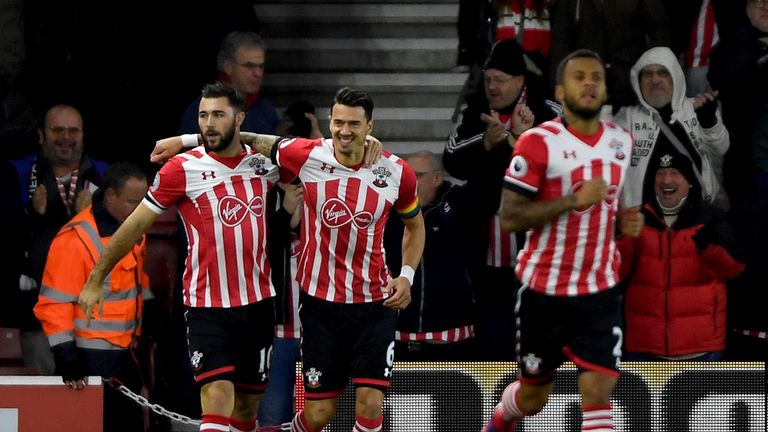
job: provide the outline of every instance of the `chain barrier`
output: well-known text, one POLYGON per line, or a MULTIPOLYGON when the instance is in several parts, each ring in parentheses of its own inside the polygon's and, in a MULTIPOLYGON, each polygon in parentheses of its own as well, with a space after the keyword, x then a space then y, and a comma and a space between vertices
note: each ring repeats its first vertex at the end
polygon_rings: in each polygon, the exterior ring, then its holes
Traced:
POLYGON ((199 426, 201 421, 170 411, 158 404, 151 403, 147 398, 135 393, 129 389, 118 380, 114 378, 110 378, 108 379, 104 379, 104 381, 138 404, 150 409, 155 413, 166 417, 179 423, 199 426))
MULTIPOLYGON (((168 410, 158 404, 152 403, 144 397, 135 393, 124 385, 118 380, 114 378, 102 379, 111 386, 121 392, 121 393, 141 406, 148 408, 155 413, 178 423, 191 425, 200 426, 201 421, 168 410)), ((278 426, 263 426, 256 430, 259 432, 269 432, 290 431, 290 423, 285 423, 278 426)))

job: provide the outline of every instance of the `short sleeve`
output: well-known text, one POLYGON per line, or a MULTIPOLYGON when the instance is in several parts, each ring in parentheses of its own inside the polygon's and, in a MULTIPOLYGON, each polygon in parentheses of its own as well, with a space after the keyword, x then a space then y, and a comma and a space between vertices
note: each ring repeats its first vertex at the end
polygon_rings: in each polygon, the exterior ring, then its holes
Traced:
POLYGON ((416 176, 412 168, 401 158, 398 162, 403 167, 398 197, 395 202, 394 206, 401 218, 406 219, 412 218, 418 214, 420 209, 420 205, 417 193, 417 181, 416 176))
POLYGON ((525 196, 531 198, 536 196, 542 183, 546 177, 546 169, 548 161, 548 157, 547 146, 542 136, 538 134, 524 134, 517 142, 509 165, 506 171, 504 181, 506 187, 525 196))
POLYGON ((274 161, 280 168, 280 182, 290 183, 297 177, 302 167, 306 162, 313 149, 322 143, 321 139, 288 138, 277 141, 276 146, 274 161))
POLYGON ((169 161, 158 171, 152 184, 150 187, 144 202, 151 210, 158 214, 162 214, 167 209, 173 205, 186 195, 186 174, 182 164, 186 160, 178 155, 169 161))

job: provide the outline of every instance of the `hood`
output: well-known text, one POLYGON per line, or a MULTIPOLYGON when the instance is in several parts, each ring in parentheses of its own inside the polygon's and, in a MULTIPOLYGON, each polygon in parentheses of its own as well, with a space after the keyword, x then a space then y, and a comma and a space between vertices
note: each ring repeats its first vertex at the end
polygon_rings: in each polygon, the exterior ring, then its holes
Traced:
POLYGON ((644 99, 640 88, 639 73, 645 66, 652 64, 658 64, 664 66, 671 74, 673 85, 673 94, 671 102, 673 113, 679 111, 685 98, 686 86, 683 71, 674 53, 668 47, 655 47, 646 51, 638 60, 631 69, 630 74, 631 85, 641 105, 650 111, 656 111, 656 109, 650 106, 644 99))

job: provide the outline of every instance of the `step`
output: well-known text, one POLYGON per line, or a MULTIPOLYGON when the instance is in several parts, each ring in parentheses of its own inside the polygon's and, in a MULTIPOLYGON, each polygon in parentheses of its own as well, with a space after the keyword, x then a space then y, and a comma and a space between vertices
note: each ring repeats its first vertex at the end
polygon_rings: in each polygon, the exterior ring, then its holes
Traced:
POLYGON ((383 142, 384 147, 386 150, 398 155, 407 157, 408 154, 420 151, 429 151, 436 154, 442 154, 447 141, 391 141, 383 142))
POLYGON ((334 94, 337 89, 343 86, 352 86, 362 88, 374 94, 374 102, 376 92, 386 93, 394 91, 426 94, 434 92, 458 94, 465 81, 467 74, 446 72, 434 73, 320 73, 312 72, 294 73, 268 72, 265 78, 265 92, 279 93, 312 92, 330 92, 334 94))
POLYGON ((329 2, 315 3, 300 2, 287 4, 277 3, 260 3, 254 5, 254 10, 260 22, 265 23, 285 23, 291 26, 297 26, 305 22, 318 23, 338 23, 343 25, 349 22, 364 23, 370 22, 381 23, 456 23, 458 15, 458 2, 452 3, 389 3, 375 2, 333 3, 329 2))
POLYGON ((380 51, 339 50, 335 51, 297 51, 284 51, 283 54, 273 55, 269 60, 271 68, 287 72, 307 71, 308 66, 317 71, 342 72, 352 72, 375 71, 379 72, 392 71, 404 71, 408 72, 427 71, 449 71, 455 64, 458 52, 454 49, 439 51, 417 51, 413 50, 403 51, 392 50, 380 51))
MULTIPOLYGON (((454 127, 454 123, 449 119, 453 112, 453 108, 431 107, 408 108, 402 107, 381 107, 374 109, 373 117, 374 121, 374 136, 385 142, 421 142, 447 139, 454 127)), ((320 129, 324 136, 330 136, 329 127, 329 108, 320 107, 316 109, 316 115, 320 121, 320 129)), ((285 107, 277 107, 279 114, 284 111, 285 107)))
MULTIPOLYGON (((431 107, 406 108, 402 107, 383 107, 374 109, 373 115, 374 123, 374 131, 373 135, 385 142, 390 141, 428 141, 438 139, 447 138, 455 125, 451 120, 453 108, 431 107)), ((329 108, 321 107, 316 109, 316 115, 320 121, 321 130, 326 137, 330 135, 328 127, 329 108)), ((277 112, 283 112, 284 108, 280 107, 277 112)))
POLYGON ((266 41, 268 49, 272 48, 271 44, 273 39, 278 38, 304 37, 333 38, 365 38, 369 37, 384 38, 407 38, 428 36, 434 38, 457 38, 456 22, 447 22, 425 23, 420 22, 404 23, 349 23, 342 26, 330 25, 326 23, 319 23, 309 22, 296 26, 283 23, 269 23, 261 23, 260 33, 266 41))
POLYGON ((437 70, 448 71, 455 63, 457 53, 456 40, 442 38, 398 38, 394 39, 378 38, 351 39, 333 38, 313 38, 311 39, 275 39, 270 41, 270 67, 283 71, 303 71, 307 69, 334 71, 391 71, 437 70))
MULTIPOLYGON (((305 100, 311 103, 316 107, 328 107, 331 103, 337 87, 329 88, 325 91, 288 91, 275 91, 272 87, 264 86, 264 92, 275 106, 286 107, 299 100, 305 100)), ((427 98, 423 93, 409 92, 402 92, 395 88, 388 91, 377 92, 373 95, 376 107, 423 107, 427 98)), ((443 108, 455 106, 458 99, 458 89, 454 92, 432 92, 427 96, 430 106, 443 108)))

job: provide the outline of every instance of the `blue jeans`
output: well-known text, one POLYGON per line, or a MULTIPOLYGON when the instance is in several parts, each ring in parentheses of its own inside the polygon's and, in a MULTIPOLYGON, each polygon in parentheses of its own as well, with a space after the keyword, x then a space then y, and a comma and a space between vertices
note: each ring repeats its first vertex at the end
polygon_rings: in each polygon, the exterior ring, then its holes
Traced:
POLYGON ((269 375, 269 383, 259 406, 258 420, 260 426, 269 426, 278 425, 291 421, 294 414, 295 363, 300 360, 300 339, 293 339, 275 338, 273 348, 271 364, 269 375))

